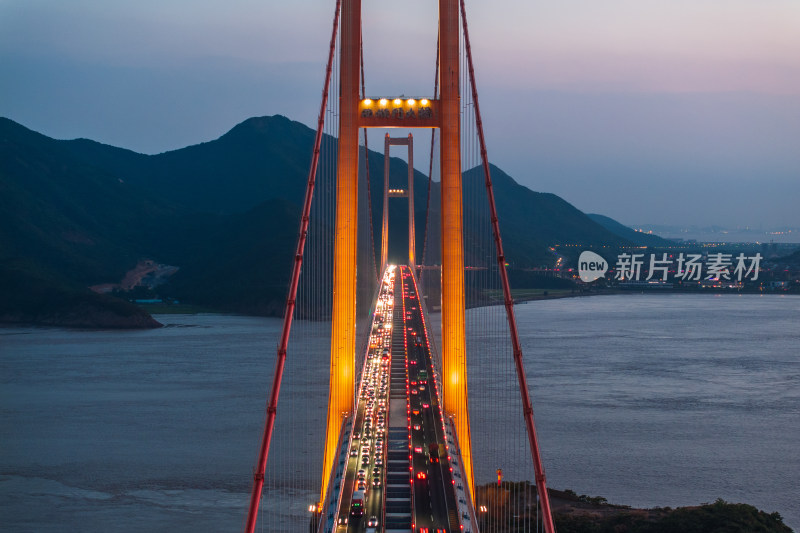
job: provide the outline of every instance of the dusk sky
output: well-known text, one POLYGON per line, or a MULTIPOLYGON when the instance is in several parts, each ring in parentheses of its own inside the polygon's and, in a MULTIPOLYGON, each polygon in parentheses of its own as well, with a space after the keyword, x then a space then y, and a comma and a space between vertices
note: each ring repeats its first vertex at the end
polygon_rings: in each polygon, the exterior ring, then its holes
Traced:
MULTIPOLYGON (((466 4, 490 160, 532 190, 556 193, 586 212, 602 213, 629 224, 800 226, 800 0, 577 0, 554 2, 527 0, 471 2, 466 4)), ((83 137, 149 154, 215 139, 246 118, 280 113, 313 127, 316 121, 335 1, 177 0, 0 0, 0 114, 46 135, 62 139, 83 137)), ((436 1, 362 2, 367 94, 431 95, 433 88, 437 5, 436 1)))

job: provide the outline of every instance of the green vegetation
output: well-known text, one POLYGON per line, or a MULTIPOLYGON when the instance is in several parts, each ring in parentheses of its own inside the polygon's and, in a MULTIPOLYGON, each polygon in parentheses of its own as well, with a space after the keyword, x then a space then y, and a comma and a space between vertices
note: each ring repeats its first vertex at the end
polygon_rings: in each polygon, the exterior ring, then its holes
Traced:
POLYGON ((630 241, 638 246, 643 246, 669 248, 675 246, 674 242, 655 235, 635 231, 631 228, 626 226, 607 216, 596 214, 588 214, 587 216, 594 221, 610 231, 630 241))
POLYGON ((0 265, 0 292, 3 296, 0 300, 0 322, 90 328, 147 328, 160 327, 159 323, 138 307, 125 301, 103 295, 96 294, 79 287, 33 264, 20 261, 2 261, 0 265))
MULTIPOLYGON (((783 522, 779 513, 768 514, 750 505, 729 503, 719 499, 712 504, 704 504, 696 507, 639 509, 609 504, 605 498, 579 495, 570 490, 560 491, 548 489, 556 527, 558 533, 793 533, 783 522)), ((536 531, 537 501, 535 486, 529 482, 503 482, 499 486, 493 483, 476 487, 476 501, 481 529, 503 533, 518 533, 536 531)))
POLYGON ((181 304, 158 303, 148 304, 136 304, 151 315, 158 315, 162 314, 166 315, 173 314, 192 314, 214 313, 219 311, 215 309, 195 305, 181 304))
POLYGON ((634 510, 624 511, 606 516, 576 515, 557 514, 555 518, 557 530, 561 533, 792 533, 791 529, 783 523, 781 516, 777 513, 768 514, 750 505, 729 503, 721 499, 712 504, 674 509, 634 510))
MULTIPOLYGON (((592 220, 585 214, 558 196, 550 193, 535 192, 519 184, 495 165, 490 165, 496 204, 500 215, 500 223, 507 264, 518 269, 553 265, 555 257, 547 248, 556 243, 577 244, 587 248, 609 245, 617 246, 630 245, 631 242, 606 229, 592 220)), ((476 167, 464 172, 464 190, 482 191, 484 180, 482 167, 476 167)), ((488 227, 488 212, 465 213, 465 220, 477 219, 476 225, 488 227)), ((469 242, 469 235, 465 235, 465 241, 469 242)))

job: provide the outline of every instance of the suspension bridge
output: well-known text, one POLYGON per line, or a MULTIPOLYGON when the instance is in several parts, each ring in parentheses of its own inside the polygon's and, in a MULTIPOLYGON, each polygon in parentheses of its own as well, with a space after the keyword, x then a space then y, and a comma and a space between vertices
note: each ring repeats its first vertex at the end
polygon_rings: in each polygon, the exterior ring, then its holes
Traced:
POLYGON ((502 242, 479 104, 464 0, 438 0, 438 40, 432 59, 433 92, 413 97, 366 93, 361 0, 336 0, 319 115, 282 330, 244 531, 403 532, 554 531, 502 242), (309 393, 307 409, 280 410, 279 401, 282 386, 296 394, 310 387, 306 378, 318 371, 318 354, 323 351, 328 357, 326 414, 310 407, 315 396, 309 393), (414 145, 430 131, 428 175, 414 170, 414 145), (385 129, 382 177, 375 171, 378 154, 369 150, 369 130, 385 129), (407 148, 406 172, 389 156, 392 145, 407 148), (497 423, 513 404, 516 420, 497 428, 497 423), (409 135, 393 137, 388 132, 398 128, 413 130, 409 135), (295 510, 307 498, 307 514, 295 510), (468 382, 468 369, 482 381, 468 382))

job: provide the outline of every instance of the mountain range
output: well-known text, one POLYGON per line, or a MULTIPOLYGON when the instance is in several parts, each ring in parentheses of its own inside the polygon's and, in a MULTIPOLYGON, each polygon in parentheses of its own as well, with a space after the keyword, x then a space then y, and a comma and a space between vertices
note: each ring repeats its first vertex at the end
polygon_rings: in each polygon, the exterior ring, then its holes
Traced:
MULTIPOLYGON (((86 326, 141 327, 158 325, 147 313, 121 299, 88 291, 90 286, 118 283, 144 259, 179 268, 159 291, 180 300, 221 310, 273 316, 282 313, 315 131, 300 123, 278 115, 247 119, 216 140, 156 155, 146 155, 85 139, 55 140, 7 119, 0 119, 0 321, 86 326)), ((492 164, 491 169, 507 260, 513 270, 553 264, 555 258, 549 247, 560 242, 587 246, 630 246, 650 237, 599 215, 588 216, 556 195, 531 191, 492 164)), ((383 154, 370 150, 373 232, 379 240, 381 201, 383 154)), ((417 250, 422 250, 428 177, 417 170, 414 174, 417 250)), ((409 171, 403 159, 391 158, 390 182, 401 183, 409 171)), ((483 187, 483 171, 478 167, 464 171, 464 189, 483 187)), ((407 222, 408 212, 396 202, 389 210, 393 226, 402 228, 407 222)), ((438 216, 439 194, 438 182, 431 183, 431 218, 438 216)), ((480 219, 486 213, 465 203, 465 218, 480 219)), ((321 168, 334 162, 336 150, 323 150, 321 168)), ((406 251, 399 245, 390 248, 390 256, 401 257, 406 251)), ((335 147, 334 139, 325 136, 323 143, 335 147)))

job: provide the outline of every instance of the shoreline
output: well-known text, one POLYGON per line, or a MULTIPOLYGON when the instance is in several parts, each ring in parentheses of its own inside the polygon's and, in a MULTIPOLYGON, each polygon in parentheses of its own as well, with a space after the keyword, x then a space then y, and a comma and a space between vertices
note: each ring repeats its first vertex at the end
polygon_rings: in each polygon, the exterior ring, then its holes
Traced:
MULTIPOLYGON (((137 329, 150 329, 164 326, 153 317, 168 315, 194 315, 205 314, 273 318, 282 318, 284 314, 255 314, 216 309, 188 304, 135 304, 138 308, 150 316, 151 320, 138 319, 132 322, 105 320, 95 323, 80 319, 76 319, 74 315, 65 320, 55 320, 51 317, 44 321, 32 320, 24 320, 8 315, 0 316, 0 327, 46 327, 76 329, 116 330, 137 329)), ((771 297, 800 297, 800 294, 793 292, 774 292, 719 290, 691 290, 669 289, 651 290, 617 289, 608 288, 579 291, 568 289, 512 289, 513 304, 520 305, 538 301, 604 296, 656 294, 681 295, 743 295, 771 297)), ((481 306, 468 307, 467 309, 503 305, 503 301, 499 299, 492 303, 481 306)), ((438 314, 441 310, 430 310, 434 314, 438 314)))
MULTIPOLYGON (((800 293, 790 292, 778 292, 772 291, 768 292, 754 291, 722 290, 703 290, 657 289, 642 290, 632 289, 610 289, 597 289, 585 291, 564 291, 564 293, 547 294, 551 290, 537 289, 512 289, 512 297, 515 304, 533 301, 552 300, 566 298, 618 295, 640 295, 644 294, 653 295, 667 294, 672 295, 742 295, 765 296, 800 296, 800 293), (541 291, 546 294, 518 295, 518 291, 541 291)), ((503 305, 502 300, 496 305, 503 305)))

